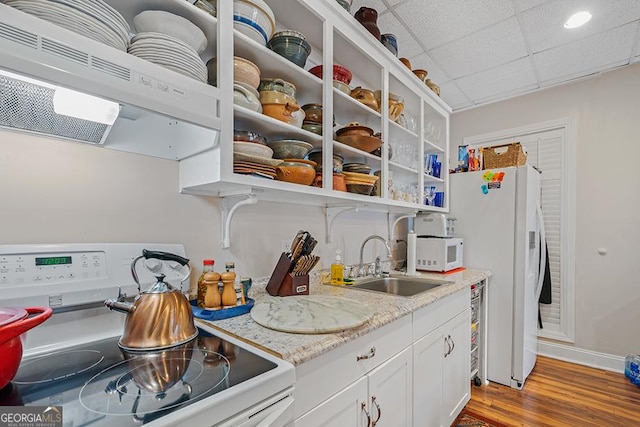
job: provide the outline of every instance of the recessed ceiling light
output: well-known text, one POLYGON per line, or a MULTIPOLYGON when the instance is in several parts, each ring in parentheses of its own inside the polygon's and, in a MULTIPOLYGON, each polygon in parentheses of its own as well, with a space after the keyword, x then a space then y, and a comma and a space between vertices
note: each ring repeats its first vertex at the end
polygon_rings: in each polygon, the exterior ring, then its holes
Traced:
POLYGON ((580 11, 570 16, 564 24, 564 28, 571 29, 576 28, 581 26, 588 22, 593 16, 587 11, 580 11))

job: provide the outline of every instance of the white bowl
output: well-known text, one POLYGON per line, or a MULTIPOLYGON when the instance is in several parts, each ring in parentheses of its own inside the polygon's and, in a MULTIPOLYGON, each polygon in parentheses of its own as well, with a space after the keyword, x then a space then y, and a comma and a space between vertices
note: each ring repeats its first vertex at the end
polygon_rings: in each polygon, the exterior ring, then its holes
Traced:
POLYGON ((246 84, 245 83, 236 81, 234 84, 234 104, 244 107, 257 112, 262 113, 262 106, 259 100, 259 96, 257 90, 246 84))
POLYGON ((172 36, 184 42, 190 46, 200 54, 204 51, 207 45, 208 41, 205 35, 201 29, 190 21, 182 17, 168 12, 157 10, 145 10, 134 17, 134 26, 137 32, 153 32, 160 33, 172 36))
POLYGON ((273 150, 269 147, 265 145, 257 143, 251 142, 234 141, 234 152, 249 155, 261 157, 266 158, 272 158, 273 154, 273 150))
POLYGON ((234 0, 234 28, 262 45, 266 45, 269 40, 272 37, 275 25, 275 17, 272 11, 264 1, 260 0, 234 0))

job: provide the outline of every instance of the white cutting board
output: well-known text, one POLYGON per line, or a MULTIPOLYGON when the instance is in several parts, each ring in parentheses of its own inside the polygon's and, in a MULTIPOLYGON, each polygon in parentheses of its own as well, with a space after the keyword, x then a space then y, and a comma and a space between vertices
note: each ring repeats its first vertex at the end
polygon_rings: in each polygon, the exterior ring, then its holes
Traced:
POLYGON ((307 334, 316 334, 337 332, 360 326, 373 316, 373 310, 363 303, 344 298, 332 296, 309 295, 305 296, 271 297, 254 305, 250 313, 255 322, 267 328, 285 332, 307 334))

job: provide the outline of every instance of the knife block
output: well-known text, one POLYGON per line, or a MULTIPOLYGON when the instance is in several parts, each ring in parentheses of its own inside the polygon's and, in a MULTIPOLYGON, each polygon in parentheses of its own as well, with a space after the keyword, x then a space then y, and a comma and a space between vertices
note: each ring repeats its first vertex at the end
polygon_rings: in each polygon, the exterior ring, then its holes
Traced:
POLYGON ((309 275, 292 276, 291 274, 287 273, 281 285, 278 290, 277 295, 282 296, 309 295, 309 275))
POLYGON ((287 254, 283 253, 277 263, 266 287, 267 292, 272 296, 309 295, 309 275, 292 276, 290 273, 293 268, 294 263, 287 254))

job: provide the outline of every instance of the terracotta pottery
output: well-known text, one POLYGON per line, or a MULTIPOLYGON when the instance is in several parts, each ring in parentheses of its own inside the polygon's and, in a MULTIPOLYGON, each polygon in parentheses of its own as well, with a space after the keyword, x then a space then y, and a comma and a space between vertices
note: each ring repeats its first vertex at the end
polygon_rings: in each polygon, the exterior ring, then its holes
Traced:
POLYGON ((301 127, 305 117, 305 113, 300 108, 297 104, 286 103, 284 104, 263 104, 263 114, 297 127, 301 127))
POLYGON ((372 8, 362 7, 355 13, 354 17, 378 40, 380 40, 381 32, 377 25, 378 14, 376 10, 372 8))

